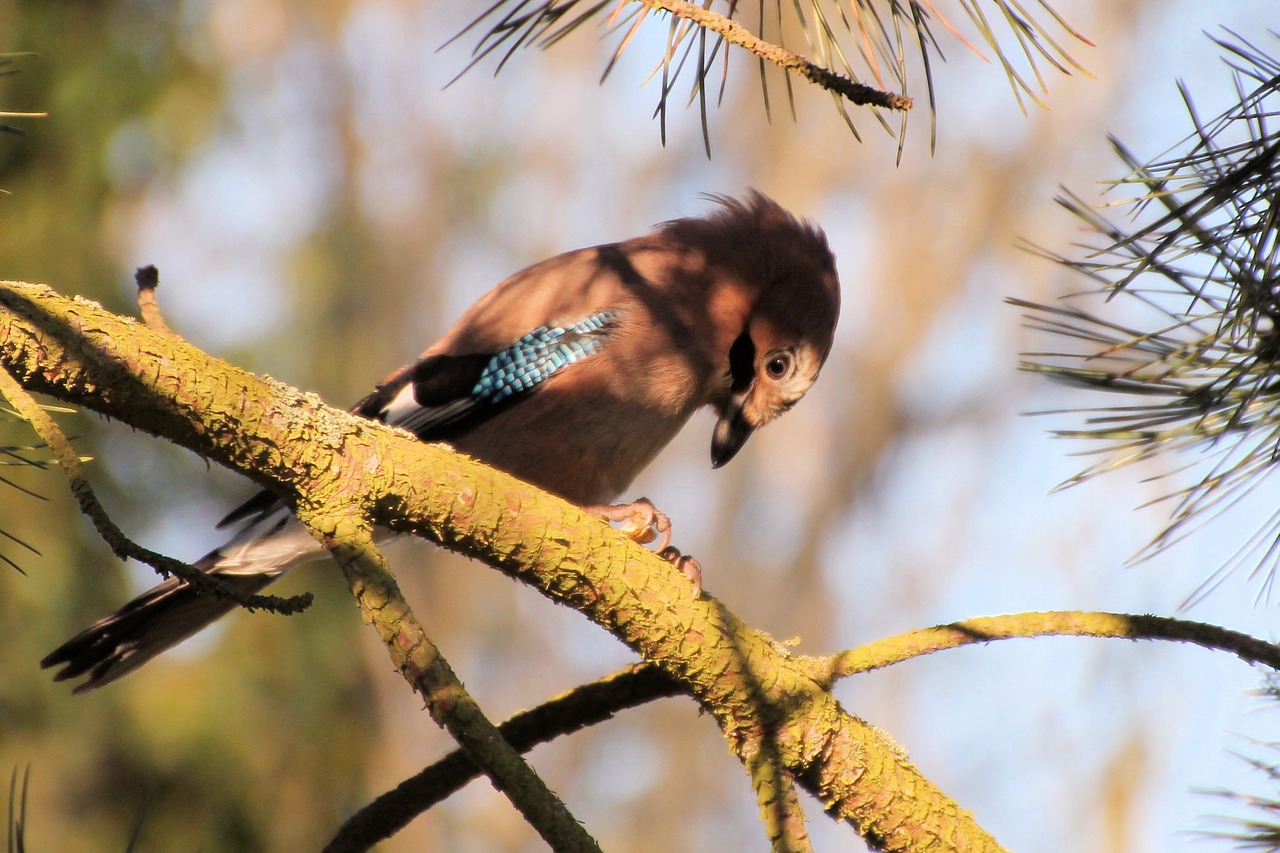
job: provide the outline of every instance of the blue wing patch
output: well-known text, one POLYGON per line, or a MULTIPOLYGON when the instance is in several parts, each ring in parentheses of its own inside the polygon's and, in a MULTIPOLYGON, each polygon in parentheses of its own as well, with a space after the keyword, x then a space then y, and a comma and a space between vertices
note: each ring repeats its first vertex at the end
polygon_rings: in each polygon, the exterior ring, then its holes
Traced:
POLYGON ((571 325, 541 326, 529 332, 509 347, 491 357, 470 394, 478 403, 497 404, 513 396, 533 389, 567 366, 590 357, 600 351, 607 344, 608 330, 619 314, 614 311, 602 311, 571 325))

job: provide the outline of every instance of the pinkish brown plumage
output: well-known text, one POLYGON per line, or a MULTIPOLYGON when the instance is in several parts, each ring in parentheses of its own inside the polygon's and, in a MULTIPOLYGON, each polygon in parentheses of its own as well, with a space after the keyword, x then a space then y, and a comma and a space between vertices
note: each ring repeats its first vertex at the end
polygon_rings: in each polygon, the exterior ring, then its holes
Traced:
MULTIPOLYGON (((671 527, 646 501, 607 509, 698 409, 709 406, 718 416, 711 443, 712 464, 718 468, 734 456, 753 432, 793 406, 813 384, 831 347, 840 301, 833 257, 820 230, 795 218, 767 197, 753 192, 745 202, 716 196, 717 208, 704 218, 673 219, 643 237, 563 254, 516 273, 478 300, 418 361, 394 373, 353 411, 409 429, 424 440, 448 442, 458 449, 613 520, 626 521, 629 534, 644 542, 661 532, 665 547, 671 527)), ((59 668, 57 680, 90 675, 77 692, 112 682, 219 618, 235 606, 170 579, 83 631, 43 659, 42 666, 59 668)), ((236 536, 196 565, 255 592, 295 566, 324 553, 275 497, 264 493, 231 514, 223 523, 248 522, 236 536)), ((663 554, 692 575, 697 564, 666 546, 663 554)))

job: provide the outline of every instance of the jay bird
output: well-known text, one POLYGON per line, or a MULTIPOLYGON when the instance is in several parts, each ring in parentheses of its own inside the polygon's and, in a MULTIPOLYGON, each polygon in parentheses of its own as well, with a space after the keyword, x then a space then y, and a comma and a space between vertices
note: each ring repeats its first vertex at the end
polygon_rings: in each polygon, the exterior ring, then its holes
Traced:
MULTIPOLYGON (((840 298, 834 259, 822 230, 793 216, 764 195, 754 191, 745 201, 712 195, 718 207, 705 217, 675 219, 638 238, 562 254, 517 273, 480 298, 418 361, 394 372, 352 411, 409 430, 425 441, 439 441, 579 505, 607 520, 624 522, 623 530, 642 543, 663 535, 662 553, 700 585, 699 564, 669 547, 670 521, 646 500, 608 507, 699 408, 710 407, 717 417, 711 440, 711 465, 721 467, 739 451, 753 431, 790 409, 812 386, 832 345, 840 298)), ((56 681, 88 675, 77 693, 115 681, 235 608, 230 600, 197 591, 177 578, 167 580, 87 628, 44 658, 42 667, 60 667, 56 681)), ((257 592, 300 562, 327 554, 275 495, 263 492, 230 514, 220 526, 246 521, 244 529, 195 564, 249 592, 257 592)))

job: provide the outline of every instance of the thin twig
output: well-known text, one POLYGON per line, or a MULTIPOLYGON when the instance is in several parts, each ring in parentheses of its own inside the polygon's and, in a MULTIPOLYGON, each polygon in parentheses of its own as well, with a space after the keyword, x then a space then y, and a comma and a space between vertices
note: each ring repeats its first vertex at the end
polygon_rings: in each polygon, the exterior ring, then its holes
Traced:
POLYGON ((188 564, 150 550, 131 541, 109 517, 94 493, 84 472, 80 457, 52 418, 21 386, 6 370, 0 368, 0 392, 15 410, 30 424, 54 455, 81 510, 90 520, 99 534, 120 559, 133 558, 152 567, 164 577, 173 575, 196 587, 233 601, 245 608, 289 615, 299 612, 309 606, 312 600, 310 592, 287 598, 271 595, 247 594, 223 581, 188 564))
POLYGON ((883 91, 857 82, 817 65, 785 48, 762 40, 735 21, 710 10, 682 0, 636 0, 647 6, 664 10, 675 16, 689 20, 705 30, 709 30, 763 59, 795 73, 823 88, 841 95, 853 103, 904 111, 912 108, 914 100, 905 95, 883 91))
POLYGON ((1205 648, 1231 652, 1249 664, 1262 664, 1280 671, 1280 646, 1247 635, 1210 624, 1166 617, 1098 612, 1057 611, 1024 613, 971 619, 908 632, 826 657, 811 659, 815 680, 825 686, 845 677, 884 667, 938 651, 997 640, 1049 636, 1077 636, 1139 640, 1163 640, 1194 643, 1205 648))
POLYGON ((424 699, 431 717, 449 733, 553 850, 601 853, 598 844, 520 754, 505 739, 468 692, 410 610, 381 552, 375 547, 370 527, 353 519, 313 518, 303 511, 299 517, 313 529, 322 531, 366 619, 372 623, 388 648, 400 673, 424 699))
POLYGON ((137 268, 135 272, 135 280, 138 291, 137 296, 141 319, 148 327, 156 331, 167 334, 173 334, 163 317, 156 300, 155 292, 158 285, 158 270, 153 264, 137 268))
MULTIPOLYGON (((651 664, 635 664, 597 680, 577 687, 534 708, 514 715, 498 727, 503 739, 520 752, 527 752, 537 745, 610 719, 620 711, 658 699, 679 695, 683 692, 676 681, 651 664)), ((483 772, 463 750, 456 750, 377 798, 348 819, 325 848, 325 853, 352 853, 365 850, 395 834, 421 813, 449 797, 483 772)))

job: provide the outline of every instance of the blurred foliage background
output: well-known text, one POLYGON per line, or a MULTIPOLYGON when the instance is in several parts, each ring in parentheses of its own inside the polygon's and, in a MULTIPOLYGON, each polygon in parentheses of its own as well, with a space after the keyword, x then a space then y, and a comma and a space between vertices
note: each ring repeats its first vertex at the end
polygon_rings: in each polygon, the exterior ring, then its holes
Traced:
MULTIPOLYGON (((930 157, 928 117, 921 102, 896 168, 897 142, 863 119, 858 145, 824 94, 797 85, 797 120, 763 111, 754 63, 736 56, 722 105, 708 113, 715 159, 705 158, 697 110, 669 112, 665 148, 652 118, 657 85, 639 86, 663 47, 664 25, 643 28, 603 87, 597 81, 616 44, 589 24, 550 51, 518 53, 496 79, 487 64, 444 87, 469 62, 468 40, 436 50, 478 11, 464 2, 152 0, 112 3, 0 0, 0 51, 35 51, 0 81, 0 109, 49 111, 0 143, 0 276, 40 282, 132 312, 134 267, 158 265, 161 304, 173 328, 210 351, 347 405, 428 344, 470 302, 510 272, 559 251, 631 236, 664 219, 707 209, 698 194, 758 188, 825 227, 838 258, 846 300, 835 351, 814 393, 720 473, 709 470, 710 418, 697 418, 635 487, 675 519, 677 545, 703 560, 707 588, 755 625, 817 654, 937 622, 1021 610, 1082 608, 1172 614, 1241 537, 1232 520, 1134 569, 1121 566, 1163 526, 1161 512, 1129 509, 1163 493, 1159 464, 1045 497, 1082 466, 1024 412, 1082 404, 1080 394, 1015 373, 1018 351, 1038 348, 1002 297, 1045 301, 1084 285, 1054 265, 1014 249, 1019 238, 1066 248, 1079 225, 1051 201, 1060 182, 1085 195, 1117 170, 1105 133, 1152 157, 1188 132, 1177 77, 1215 114, 1234 97, 1217 48, 1201 32, 1226 25, 1248 34, 1276 25, 1270 4, 1065 0, 1054 6, 1098 46, 1073 51, 1094 76, 1047 77, 1046 108, 1021 112, 1000 70, 953 43, 936 75, 939 142, 930 157)), ((22 469, 12 476, 49 500, 0 490, 2 525, 41 549, 39 559, 0 541, 27 575, 0 566, 0 768, 32 766, 27 838, 34 849, 122 850, 141 812, 147 812, 138 850, 290 850, 318 848, 345 816, 448 748, 360 621, 337 572, 320 569, 289 578, 280 592, 315 590, 318 603, 301 617, 239 616, 107 690, 76 698, 38 669, 39 658, 67 636, 152 582, 146 571, 118 565, 78 517, 57 476, 22 469)), ((1056 639, 965 649, 856 679, 837 690, 848 708, 893 734, 922 769, 1011 848, 1042 851, 1210 849, 1190 834, 1230 806, 1191 789, 1249 786, 1249 768, 1228 753, 1274 728, 1274 710, 1254 714, 1256 675, 1234 660, 1193 649, 1056 639)), ((764 846, 744 772, 691 702, 672 699, 533 752, 533 761, 609 851, 746 850, 764 846)), ((486 569, 413 542, 391 551, 409 599, 475 695, 497 719, 629 661, 627 650, 579 618, 486 569)), ((87 414, 61 416, 93 462, 94 481, 118 522, 143 544, 192 559, 220 541, 211 524, 250 487, 184 453, 87 414)), ((536 851, 541 842, 483 782, 414 823, 384 850, 536 851)), ((1195 607, 1190 616, 1267 635, 1275 622, 1256 589, 1237 577, 1195 607)), ((849 849, 862 843, 808 804, 818 849, 849 849)), ((30 439, 8 423, 0 445, 30 439)))

